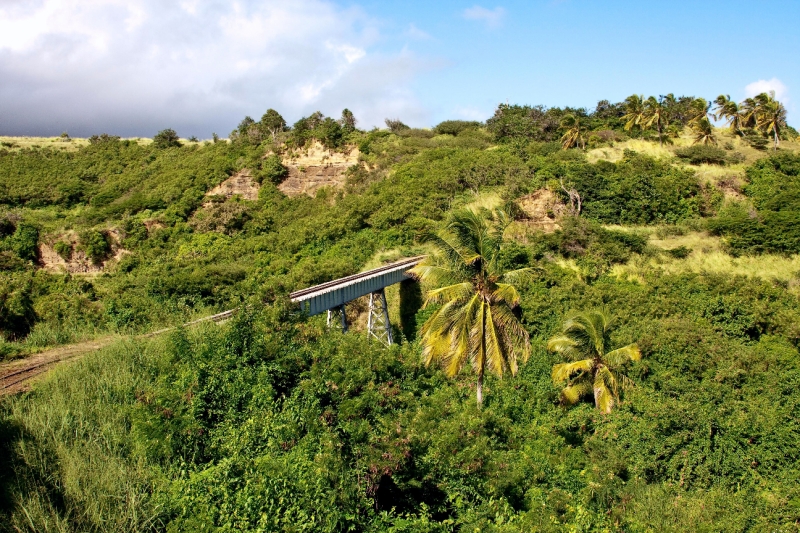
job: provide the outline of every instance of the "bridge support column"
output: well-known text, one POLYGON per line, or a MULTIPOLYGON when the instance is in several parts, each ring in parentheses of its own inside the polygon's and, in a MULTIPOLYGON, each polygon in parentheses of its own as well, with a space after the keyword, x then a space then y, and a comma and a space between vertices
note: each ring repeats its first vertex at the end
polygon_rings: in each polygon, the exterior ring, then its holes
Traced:
POLYGON ((393 342, 391 326, 389 319, 387 302, 384 288, 380 290, 370 293, 368 316, 368 337, 374 337, 387 346, 391 345, 393 342))
POLYGON ((343 304, 327 311, 327 324, 328 328, 340 327, 343 333, 347 333, 347 322, 346 318, 345 305, 343 304))

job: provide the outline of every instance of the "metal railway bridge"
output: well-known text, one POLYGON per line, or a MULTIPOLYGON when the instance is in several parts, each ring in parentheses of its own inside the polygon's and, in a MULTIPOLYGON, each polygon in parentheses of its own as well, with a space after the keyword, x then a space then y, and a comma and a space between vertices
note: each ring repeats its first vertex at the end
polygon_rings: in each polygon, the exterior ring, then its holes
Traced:
POLYGON ((345 311, 345 303, 369 294, 368 321, 368 335, 374 337, 386 345, 391 345, 393 341, 391 325, 389 319, 385 293, 385 287, 401 282, 411 277, 407 271, 419 263, 425 256, 420 256, 401 260, 381 267, 321 284, 291 293, 290 297, 292 301, 298 303, 312 316, 327 311, 328 315, 328 326, 333 326, 339 323, 343 332, 347 331, 347 323, 345 311))

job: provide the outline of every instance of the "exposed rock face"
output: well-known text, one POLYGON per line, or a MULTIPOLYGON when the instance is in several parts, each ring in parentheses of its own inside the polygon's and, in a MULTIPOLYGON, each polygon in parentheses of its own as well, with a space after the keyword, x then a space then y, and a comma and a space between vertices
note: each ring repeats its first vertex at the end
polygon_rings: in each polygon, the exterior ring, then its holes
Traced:
POLYGON ((559 228, 558 218, 565 213, 567 208, 556 194, 548 189, 541 189, 522 197, 517 200, 519 207, 525 214, 527 218, 525 221, 526 225, 532 226, 547 232, 552 232, 559 228))
POLYGON ((285 195, 292 196, 303 194, 315 196, 317 191, 322 187, 338 188, 344 185, 346 169, 357 164, 360 154, 358 149, 354 147, 344 154, 326 149, 320 142, 316 142, 306 149, 288 153, 282 158, 282 162, 289 170, 289 175, 278 187, 285 195))
POLYGON ((205 196, 223 196, 227 199, 235 195, 238 195, 247 200, 258 200, 259 184, 254 181, 249 170, 244 169, 238 173, 235 174, 220 184, 209 191, 205 196))
POLYGON ((109 230, 108 234, 111 242, 111 255, 99 264, 93 263, 82 250, 78 249, 78 236, 73 232, 69 232, 56 239, 67 243, 72 246, 72 253, 67 261, 55 251, 53 243, 39 243, 39 264, 43 269, 53 272, 67 272, 71 274, 98 274, 103 272, 106 265, 114 261, 118 261, 125 255, 131 253, 119 245, 122 235, 116 230, 109 230))

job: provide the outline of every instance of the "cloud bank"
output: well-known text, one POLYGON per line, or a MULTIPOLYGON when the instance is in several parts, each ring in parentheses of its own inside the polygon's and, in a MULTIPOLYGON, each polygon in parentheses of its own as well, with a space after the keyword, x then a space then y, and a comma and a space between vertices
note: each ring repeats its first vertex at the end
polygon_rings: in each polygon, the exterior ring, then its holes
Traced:
POLYGON ((82 136, 103 132, 127 136, 150 136, 169 126, 183 136, 210 137, 212 131, 224 136, 247 114, 257 119, 269 107, 277 109, 290 121, 317 110, 336 117, 344 106, 353 110, 363 127, 382 124, 384 116, 401 116, 406 123, 424 124, 429 116, 409 87, 415 76, 432 65, 406 51, 380 52, 380 25, 359 9, 342 9, 324 0, 205 2, 194 0, 161 1, 153 0, 41 0, 35 1, 3 0, 0 11, 0 134, 57 134, 63 131, 82 136))
POLYGON ((492 29, 500 27, 507 11, 502 7, 496 7, 492 10, 487 9, 478 5, 473 6, 473 7, 465 9, 463 13, 463 17, 469 20, 477 20, 485 23, 488 28, 492 29))
POLYGON ((762 93, 774 91, 776 99, 785 103, 789 102, 788 91, 788 87, 777 78, 774 77, 769 80, 759 80, 748 84, 745 88, 745 93, 747 97, 752 97, 762 93))

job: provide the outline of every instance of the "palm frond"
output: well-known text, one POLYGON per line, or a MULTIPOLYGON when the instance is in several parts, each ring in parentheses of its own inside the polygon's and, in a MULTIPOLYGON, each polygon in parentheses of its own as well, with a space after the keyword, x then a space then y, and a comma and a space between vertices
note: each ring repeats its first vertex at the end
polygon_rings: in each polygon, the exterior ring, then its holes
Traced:
POLYGON ((507 360, 507 365, 513 376, 516 375, 519 363, 526 363, 530 355, 530 345, 528 333, 513 313, 508 305, 502 303, 491 305, 493 323, 500 333, 504 353, 507 360))
POLYGON ((588 380, 582 380, 564 388, 561 392, 561 396, 562 402, 568 405, 572 405, 578 402, 583 397, 592 394, 592 383, 588 380))
POLYGON ((555 384, 562 383, 571 379, 574 375, 582 372, 589 373, 593 367, 593 359, 585 359, 583 360, 566 363, 561 363, 554 365, 552 372, 552 379, 555 384))
POLYGON ((606 414, 610 413, 613 408, 616 395, 616 382, 608 369, 604 367, 598 370, 595 376, 593 387, 595 402, 596 407, 602 412, 606 414))
POLYGON ((641 361, 641 352, 637 344, 634 343, 614 350, 605 355, 604 360, 610 368, 617 368, 629 361, 641 361))
POLYGON ((428 291, 425 296, 425 305, 454 301, 460 302, 469 299, 474 293, 473 283, 467 282, 451 285, 428 291))

